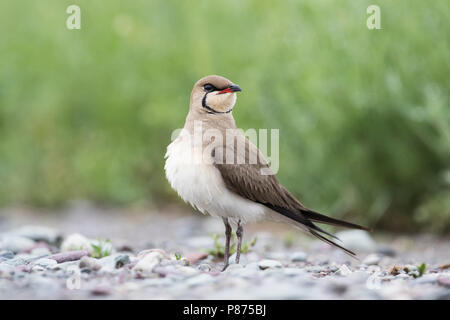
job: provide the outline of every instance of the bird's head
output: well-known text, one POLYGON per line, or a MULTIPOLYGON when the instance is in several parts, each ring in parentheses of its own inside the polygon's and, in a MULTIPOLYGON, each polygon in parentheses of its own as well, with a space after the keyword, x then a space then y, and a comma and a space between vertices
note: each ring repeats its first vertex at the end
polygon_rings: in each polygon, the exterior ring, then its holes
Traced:
POLYGON ((203 78, 196 82, 193 88, 191 95, 190 108, 202 113, 219 114, 230 113, 235 105, 236 99, 236 92, 241 91, 241 89, 238 85, 234 84, 229 80, 223 77, 215 75, 211 75, 203 78))

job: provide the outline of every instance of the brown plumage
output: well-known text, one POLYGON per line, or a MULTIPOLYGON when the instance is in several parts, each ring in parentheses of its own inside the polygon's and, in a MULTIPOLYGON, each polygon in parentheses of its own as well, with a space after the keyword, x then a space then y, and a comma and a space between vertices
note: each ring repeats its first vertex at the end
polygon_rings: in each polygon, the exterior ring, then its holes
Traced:
POLYGON ((249 200, 260 203, 286 217, 304 225, 312 235, 335 246, 340 248, 351 255, 355 255, 353 252, 318 234, 318 232, 326 234, 336 239, 336 237, 317 226, 313 222, 323 223, 332 225, 364 230, 368 230, 367 228, 356 224, 333 218, 323 215, 305 207, 288 191, 283 187, 273 173, 264 157, 254 144, 242 135, 236 136, 236 143, 245 144, 245 153, 241 153, 237 152, 238 149, 234 143, 225 143, 225 146, 218 146, 215 150, 215 160, 214 164, 219 170, 227 188, 231 191, 249 200), (238 160, 236 164, 228 164, 224 162, 226 152, 233 153, 238 160), (257 164, 250 164, 251 154, 256 155, 257 164), (261 174, 263 170, 265 174, 261 174))

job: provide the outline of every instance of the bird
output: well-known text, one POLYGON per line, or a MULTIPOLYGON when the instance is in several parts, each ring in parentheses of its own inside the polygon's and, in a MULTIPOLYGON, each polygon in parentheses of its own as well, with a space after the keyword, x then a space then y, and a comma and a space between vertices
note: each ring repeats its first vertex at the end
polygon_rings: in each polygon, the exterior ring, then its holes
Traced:
POLYGON ((224 270, 228 267, 230 255, 230 243, 233 229, 235 229, 237 238, 235 263, 239 265, 243 233, 243 226, 248 223, 264 220, 269 220, 288 223, 325 242, 342 250, 351 256, 356 257, 355 253, 335 242, 338 238, 315 224, 320 223, 356 229, 370 230, 363 226, 330 217, 307 208, 288 191, 278 180, 261 151, 238 130, 232 112, 236 102, 238 92, 242 91, 241 87, 222 76, 211 75, 202 78, 195 83, 190 96, 190 105, 184 126, 179 133, 178 137, 169 144, 166 151, 164 168, 167 180, 182 199, 200 212, 222 219, 225 227, 224 270))

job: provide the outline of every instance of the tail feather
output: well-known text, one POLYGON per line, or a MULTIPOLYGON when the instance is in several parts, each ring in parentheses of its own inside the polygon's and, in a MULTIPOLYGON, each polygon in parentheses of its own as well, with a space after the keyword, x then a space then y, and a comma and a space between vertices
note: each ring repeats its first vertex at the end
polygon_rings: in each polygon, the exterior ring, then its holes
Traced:
POLYGON ((315 222, 344 227, 355 229, 365 230, 366 231, 370 231, 370 229, 366 227, 345 221, 333 218, 326 216, 314 211, 310 210, 301 210, 301 213, 307 218, 315 222))
POLYGON ((352 257, 357 259, 356 256, 356 254, 352 251, 342 246, 327 238, 313 230, 309 230, 310 233, 321 240, 326 242, 331 245, 336 247, 339 248, 352 257))
POLYGON ((344 221, 325 216, 316 212, 307 210, 301 210, 300 214, 296 213, 284 208, 266 203, 261 203, 271 209, 296 222, 301 224, 306 227, 310 234, 325 242, 342 250, 354 258, 356 258, 356 254, 352 251, 342 246, 327 238, 320 233, 322 233, 340 241, 337 237, 330 233, 324 230, 311 221, 323 223, 357 229, 365 230, 369 230, 368 228, 358 225, 344 221))

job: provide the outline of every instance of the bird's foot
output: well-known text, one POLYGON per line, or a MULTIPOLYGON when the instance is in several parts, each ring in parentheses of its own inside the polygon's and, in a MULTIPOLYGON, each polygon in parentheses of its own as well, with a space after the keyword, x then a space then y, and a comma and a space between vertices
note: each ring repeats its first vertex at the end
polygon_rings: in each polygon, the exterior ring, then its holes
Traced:
POLYGON ((221 271, 222 272, 224 272, 227 268, 229 265, 230 264, 226 263, 221 271))

